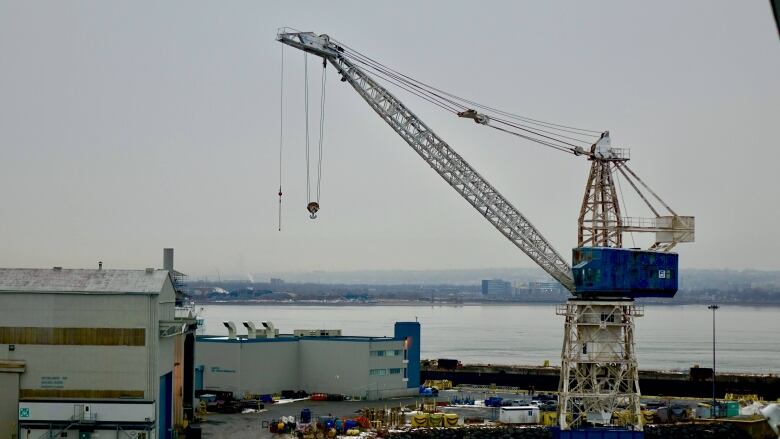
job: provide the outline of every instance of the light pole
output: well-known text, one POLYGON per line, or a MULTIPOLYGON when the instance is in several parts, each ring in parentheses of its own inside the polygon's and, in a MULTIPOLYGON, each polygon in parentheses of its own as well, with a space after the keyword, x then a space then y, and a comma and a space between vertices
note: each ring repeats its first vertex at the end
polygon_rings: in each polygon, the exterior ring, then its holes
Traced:
POLYGON ((716 354, 715 323, 715 311, 720 308, 717 304, 708 305, 708 309, 712 310, 712 350, 713 354, 712 373, 712 405, 711 409, 712 411, 711 415, 713 419, 716 417, 716 386, 715 382, 716 374, 716 359, 715 352, 716 354))

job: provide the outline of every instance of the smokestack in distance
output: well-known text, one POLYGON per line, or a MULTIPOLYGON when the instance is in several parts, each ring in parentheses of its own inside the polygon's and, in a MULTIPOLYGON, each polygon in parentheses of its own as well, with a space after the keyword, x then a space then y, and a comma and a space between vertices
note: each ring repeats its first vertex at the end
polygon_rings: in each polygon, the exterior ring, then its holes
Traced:
POLYGON ((174 269, 174 248, 164 248, 164 255, 163 268, 164 270, 173 271, 174 269))

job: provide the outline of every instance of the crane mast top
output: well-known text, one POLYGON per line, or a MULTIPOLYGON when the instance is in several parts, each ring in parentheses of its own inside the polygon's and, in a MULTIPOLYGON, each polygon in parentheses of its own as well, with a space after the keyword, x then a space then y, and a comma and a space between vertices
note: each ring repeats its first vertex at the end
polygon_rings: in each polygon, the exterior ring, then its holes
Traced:
MULTIPOLYGON (((693 241, 693 217, 679 217, 627 167, 628 149, 612 148, 608 131, 601 132, 599 138, 587 149, 545 134, 555 129, 583 136, 584 130, 528 119, 542 127, 531 130, 501 118, 508 113, 497 111, 499 115, 485 114, 466 106, 477 103, 458 98, 441 90, 426 91, 418 84, 410 83, 403 74, 391 70, 391 77, 412 88, 403 88, 465 118, 572 154, 585 156, 592 164, 578 223, 578 248, 574 249, 574 270, 552 246, 534 225, 467 162, 398 99, 357 65, 347 48, 324 34, 320 35, 310 32, 289 32, 285 29, 276 34, 279 42, 323 58, 337 70, 343 82, 348 82, 379 116, 408 144, 452 187, 498 230, 551 276, 574 294, 602 292, 601 270, 608 267, 593 268, 589 263, 602 257, 598 251, 579 251, 583 247, 622 247, 622 233, 628 231, 655 231, 657 238, 652 251, 668 251, 678 242, 693 241), (613 178, 616 171, 625 177, 636 191, 641 184, 673 214, 667 217, 662 217, 643 194, 639 194, 656 215, 656 222, 646 223, 625 221, 621 214, 613 178), (593 269, 598 271, 596 282, 591 278, 593 269), (581 284, 586 286, 581 292, 577 286, 581 284)), ((606 296, 631 297, 632 287, 624 284, 624 288, 607 287, 606 296)), ((665 260, 673 265, 674 281, 672 295, 676 292, 677 254, 665 260)), ((648 261, 648 257, 636 254, 630 259, 648 261)), ((367 57, 361 55, 357 62, 366 62, 367 57)), ((612 278, 612 283, 626 281, 612 278)), ((567 139, 578 140, 573 137, 561 136, 567 139)), ((493 110, 489 107, 482 106, 478 108, 493 110)), ((672 288, 671 283, 663 288, 672 288)))

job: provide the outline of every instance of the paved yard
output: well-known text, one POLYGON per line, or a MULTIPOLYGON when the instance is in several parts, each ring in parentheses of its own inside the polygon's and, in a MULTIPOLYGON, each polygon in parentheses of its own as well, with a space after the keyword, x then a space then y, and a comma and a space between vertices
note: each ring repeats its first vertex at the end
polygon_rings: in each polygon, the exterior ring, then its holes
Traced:
POLYGON ((283 436, 270 433, 269 428, 270 421, 277 420, 282 416, 294 416, 298 419, 302 410, 307 407, 311 410, 313 419, 319 416, 356 417, 360 409, 367 407, 380 408, 414 404, 422 399, 418 398, 400 398, 380 401, 349 401, 335 402, 306 400, 280 404, 266 404, 266 409, 258 413, 236 414, 221 414, 209 413, 205 422, 201 423, 203 437, 212 438, 279 438, 283 436))

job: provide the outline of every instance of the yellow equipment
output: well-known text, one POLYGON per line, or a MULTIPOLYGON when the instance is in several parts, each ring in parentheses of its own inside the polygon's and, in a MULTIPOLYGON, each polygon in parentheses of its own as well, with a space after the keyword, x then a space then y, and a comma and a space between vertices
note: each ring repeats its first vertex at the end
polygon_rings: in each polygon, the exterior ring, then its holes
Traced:
POLYGON ((411 422, 411 426, 414 428, 427 427, 429 426, 429 413, 420 413, 413 415, 411 422))
POLYGON ((452 389, 453 386, 451 381, 446 379, 441 380, 426 380, 423 385, 426 387, 436 388, 439 390, 447 390, 452 389))
POLYGON ((443 426, 448 428, 457 427, 458 423, 458 414, 454 413, 447 413, 443 415, 443 426))

